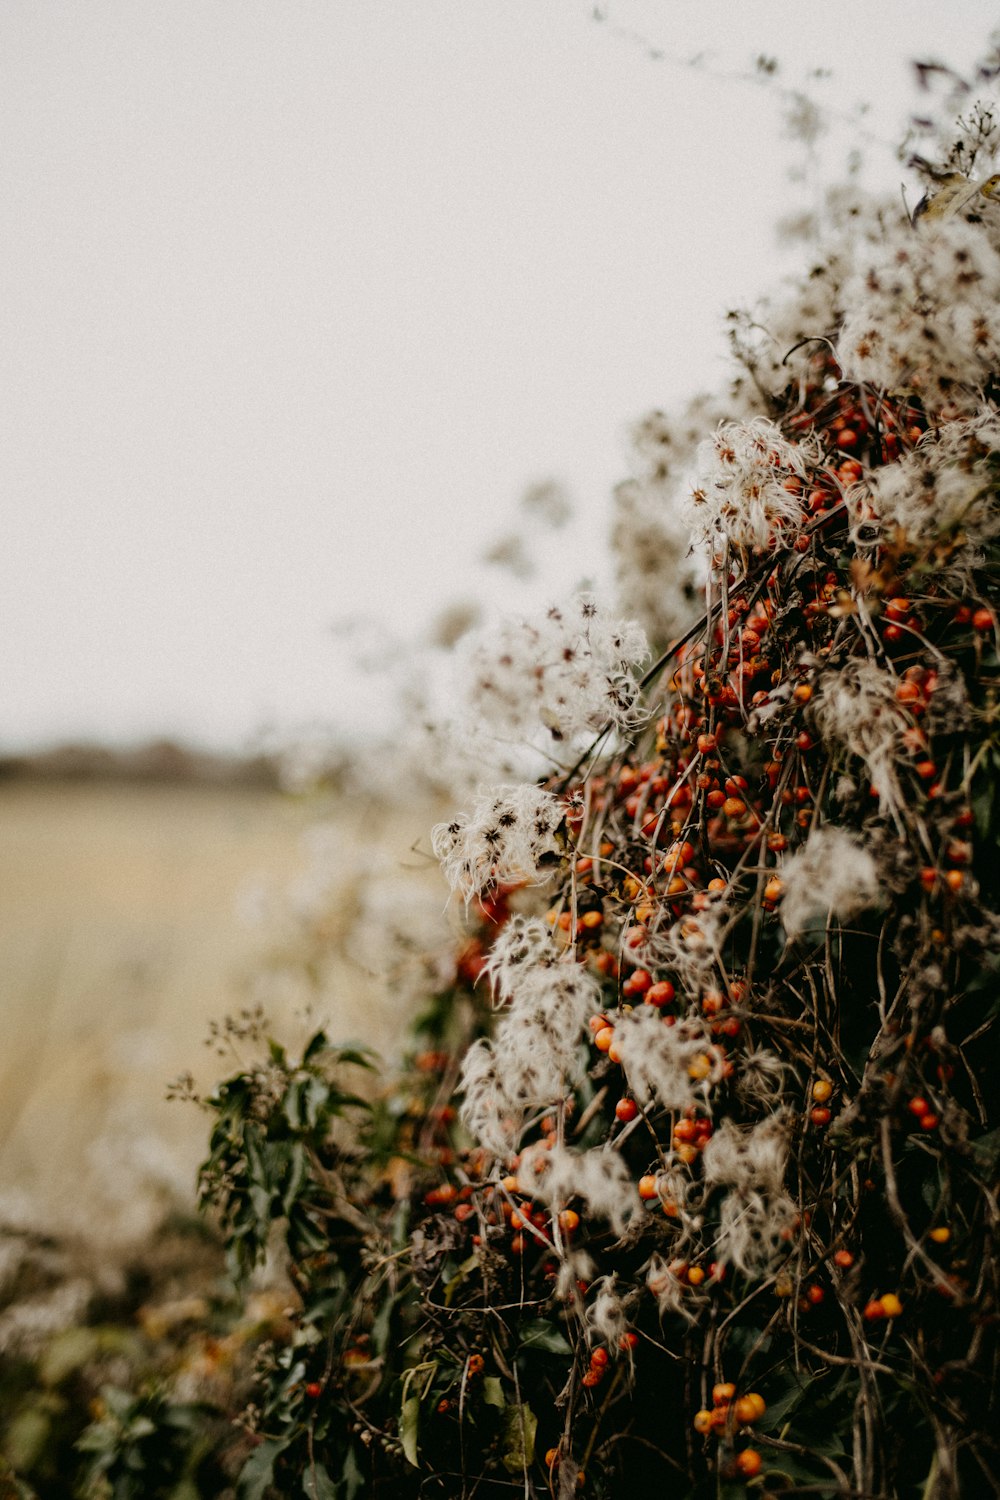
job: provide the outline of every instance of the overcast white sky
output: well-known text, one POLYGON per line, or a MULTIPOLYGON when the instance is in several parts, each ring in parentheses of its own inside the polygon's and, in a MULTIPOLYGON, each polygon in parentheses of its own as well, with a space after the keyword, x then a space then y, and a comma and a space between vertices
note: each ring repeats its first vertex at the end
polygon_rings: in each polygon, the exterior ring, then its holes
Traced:
MULTIPOLYGON (((978 0, 845 0, 822 8, 791 0, 609 0, 597 22, 587 0, 5 0, 0 10, 0 388, 2 531, 0 546, 0 749, 80 735, 126 741, 162 731, 229 746, 315 719, 362 723, 365 700, 348 686, 330 626, 346 617, 373 613, 401 637, 413 636, 446 599, 484 589, 475 558, 505 527, 525 484, 551 474, 571 488, 580 516, 564 542, 566 576, 594 571, 612 483, 624 473, 624 428, 640 412, 722 379, 722 313, 766 286, 773 273, 772 223, 790 204, 777 97, 720 74, 744 71, 758 51, 777 54, 794 84, 814 65, 834 68, 838 104, 872 101, 869 129, 892 143, 911 98, 907 61, 917 52, 965 65, 980 51, 992 19, 978 0), (628 31, 645 35, 669 55, 654 60, 628 31), (700 51, 710 68, 673 65, 700 51)), ((874 149, 872 168, 891 187, 902 177, 890 151, 874 149)))

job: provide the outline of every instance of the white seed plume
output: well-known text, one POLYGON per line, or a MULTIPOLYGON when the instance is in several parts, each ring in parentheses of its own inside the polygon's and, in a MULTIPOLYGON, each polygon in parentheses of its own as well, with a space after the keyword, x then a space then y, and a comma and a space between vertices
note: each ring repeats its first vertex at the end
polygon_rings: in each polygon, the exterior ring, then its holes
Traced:
POLYGON ((842 923, 878 902, 880 890, 879 872, 872 855, 857 838, 842 828, 823 826, 813 830, 802 848, 782 864, 781 875, 784 891, 780 911, 783 926, 790 937, 798 936, 814 918, 835 918, 842 923))
POLYGON ((908 225, 899 226, 845 285, 844 304, 848 310, 836 346, 844 378, 891 391, 915 391, 930 411, 956 405, 975 408, 981 400, 980 390, 1000 362, 1000 255, 984 226, 953 219, 932 223, 917 237, 908 225))
POLYGON ((531 961, 522 956, 519 961, 503 964, 501 997, 507 1002, 491 1041, 480 1040, 470 1049, 463 1062, 461 1088, 465 1095, 461 1114, 471 1133, 494 1155, 510 1154, 526 1113, 558 1103, 581 1072, 581 1046, 588 1017, 599 1001, 599 988, 594 977, 583 966, 567 959, 531 961))
POLYGON ((878 789, 882 805, 889 813, 900 806, 901 796, 895 766, 901 735, 907 724, 906 717, 895 698, 897 679, 868 660, 848 662, 838 673, 823 677, 822 688, 813 705, 815 723, 823 737, 841 745, 866 764, 872 784, 878 789))
POLYGON ((815 442, 789 443, 775 424, 764 418, 755 418, 745 423, 725 423, 698 450, 688 511, 692 526, 709 545, 723 538, 740 550, 766 546, 786 526, 801 522, 804 514, 799 496, 786 487, 786 480, 804 480, 818 451, 815 442))
POLYGON ((466 700, 474 719, 504 738, 533 740, 542 726, 553 740, 560 741, 595 732, 609 723, 619 728, 631 728, 641 721, 640 686, 633 669, 650 655, 645 635, 639 624, 610 618, 589 595, 578 594, 565 607, 553 607, 536 619, 509 619, 471 639, 464 670, 467 677, 466 700))
POLYGON ((532 1196, 559 1210, 573 1199, 583 1202, 589 1216, 607 1221, 616 1233, 622 1233, 628 1222, 641 1209, 636 1184, 624 1159, 612 1146, 608 1144, 581 1151, 555 1146, 545 1151, 539 1147, 528 1148, 522 1155, 517 1174, 532 1185, 532 1196))
POLYGON ((749 1277, 767 1273, 779 1256, 786 1253, 795 1218, 795 1208, 783 1189, 788 1153, 788 1123, 783 1114, 775 1114, 744 1132, 730 1120, 723 1121, 706 1145, 701 1159, 706 1186, 729 1188, 719 1207, 720 1221, 715 1251, 717 1260, 731 1263, 749 1277))
POLYGON ((554 796, 535 785, 528 783, 498 787, 481 794, 471 813, 459 815, 449 822, 437 825, 432 832, 432 846, 450 885, 467 900, 499 886, 539 881, 546 877, 545 863, 553 863, 560 852, 556 832, 564 816, 563 806, 554 796))
POLYGON ((615 1039, 620 1051, 622 1065, 630 1087, 640 1104, 652 1104, 681 1112, 706 1099, 711 1089, 723 1076, 724 1055, 712 1039, 708 1026, 700 1017, 691 1017, 669 1026, 652 1007, 642 1007, 623 1015, 615 1024, 615 1039))
POLYGON ((995 463, 1000 447, 1000 413, 986 407, 969 417, 948 422, 924 436, 916 448, 897 463, 884 466, 872 475, 863 500, 864 509, 854 517, 855 525, 876 522, 884 532, 902 531, 911 540, 933 539, 942 533, 962 533, 973 543, 981 543, 1000 531, 1000 506, 997 501, 995 463))

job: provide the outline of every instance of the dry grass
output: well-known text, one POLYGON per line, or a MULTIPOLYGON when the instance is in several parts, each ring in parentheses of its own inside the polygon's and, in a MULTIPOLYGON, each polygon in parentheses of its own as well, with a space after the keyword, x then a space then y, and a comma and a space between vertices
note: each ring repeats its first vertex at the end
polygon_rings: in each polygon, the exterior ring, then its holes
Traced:
MULTIPOLYGON (((27 1192, 47 1223, 101 1230, 114 1218, 115 1233, 142 1232, 144 1216, 129 1200, 138 1173, 188 1185, 203 1145, 204 1121, 191 1107, 164 1101, 165 1082, 187 1067, 214 1076, 202 1044, 209 1021, 244 1003, 239 978, 251 968, 265 938, 238 917, 241 892, 256 875, 280 887, 302 867, 301 836, 318 810, 265 791, 195 786, 44 785, 26 782, 0 788, 0 989, 5 1025, 0 1067, 0 1180, 5 1191, 27 1192)), ((333 1018, 335 1028, 379 1041, 364 974, 344 971, 343 1010, 333 1018)), ((370 842, 372 809, 342 806, 333 811, 344 838, 345 870, 352 870, 362 837, 370 842)), ((390 824, 374 830, 376 839, 404 860, 418 828, 395 833, 390 824)))

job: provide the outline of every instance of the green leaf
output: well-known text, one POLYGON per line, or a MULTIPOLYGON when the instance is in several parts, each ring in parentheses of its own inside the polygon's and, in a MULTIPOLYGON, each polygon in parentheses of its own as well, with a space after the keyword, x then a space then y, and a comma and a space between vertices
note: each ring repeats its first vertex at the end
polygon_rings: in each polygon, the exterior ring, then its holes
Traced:
POLYGON ((547 1320, 540 1319, 527 1324, 523 1330, 520 1346, 520 1350, 531 1349, 553 1354, 566 1355, 571 1353, 571 1347, 565 1336, 554 1324, 547 1320))
POLYGON ((418 1438, 420 1411, 420 1398, 416 1395, 406 1397, 402 1404, 399 1427, 399 1434, 404 1454, 408 1462, 414 1467, 419 1467, 418 1452, 418 1438))
POLYGON ((495 1376, 490 1376, 485 1378, 483 1385, 485 1404, 501 1409, 506 1405, 501 1380, 495 1376))
POLYGON ((287 1218, 292 1205, 299 1195, 307 1176, 307 1160, 305 1147, 300 1143, 296 1143, 291 1150, 288 1176, 282 1195, 282 1207, 287 1218))
POLYGON ((504 1416, 504 1439, 505 1449, 503 1459, 504 1467, 511 1473, 521 1473, 533 1462, 537 1419, 530 1406, 526 1402, 505 1407, 504 1416))
POLYGON ((376 1057, 373 1050, 364 1047, 337 1048, 336 1055, 338 1062, 356 1065, 368 1070, 374 1070, 376 1066, 376 1057))
POLYGON ((96 1354, 102 1342, 100 1330, 90 1327, 72 1327, 60 1333, 48 1344, 39 1363, 39 1375, 44 1384, 51 1386, 58 1385, 82 1366, 96 1354))
POLYGON ((273 1483, 274 1463, 287 1446, 287 1442, 282 1440, 265 1440, 251 1455, 241 1470, 238 1480, 238 1493, 241 1500, 262 1500, 268 1487, 273 1483))
POLYGON ((324 1465, 317 1463, 309 1467, 303 1475, 303 1493, 311 1500, 337 1500, 337 1488, 324 1465))
POLYGON ((461 1283, 479 1264, 478 1256, 473 1254, 464 1261, 458 1268, 456 1272, 444 1286, 444 1305, 450 1307, 454 1295, 461 1283))
POLYGON ((329 1044, 325 1032, 321 1030, 313 1035, 308 1044, 303 1055, 303 1066, 327 1049, 329 1044))
POLYGON ((348 1448, 342 1468, 342 1478, 344 1486, 344 1500, 354 1500, 358 1496, 363 1494, 367 1486, 366 1477, 358 1463, 354 1447, 348 1448))

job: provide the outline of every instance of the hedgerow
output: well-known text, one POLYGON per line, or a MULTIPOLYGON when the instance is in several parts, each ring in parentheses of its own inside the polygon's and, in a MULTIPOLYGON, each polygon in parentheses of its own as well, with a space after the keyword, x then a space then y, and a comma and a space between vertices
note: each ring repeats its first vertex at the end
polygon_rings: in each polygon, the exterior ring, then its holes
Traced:
MULTIPOLYGON (((1000 1453, 989 1417, 997 1402, 998 1019, 1000 686, 1000 209, 989 169, 1000 131, 987 105, 970 111, 926 179, 927 195, 912 219, 892 204, 843 202, 806 276, 773 300, 767 319, 733 318, 733 385, 674 419, 654 412, 636 427, 635 472, 616 496, 621 603, 610 612, 588 594, 479 636, 463 655, 475 727, 546 755, 544 776, 484 785, 432 835, 463 926, 413 1029, 404 1067, 390 1080, 318 1030, 299 1056, 250 1029, 255 1056, 204 1100, 213 1128, 200 1188, 243 1287, 265 1266, 285 1277, 287 1309, 242 1376, 217 1397, 242 1434, 230 1475, 239 1496, 554 1496, 799 1494, 933 1499, 1000 1490, 1000 1453)), ((106 1415, 91 1428, 92 1494, 130 1495, 113 1468, 106 1415)), ((143 1435, 167 1442, 170 1380, 163 1410, 143 1435)))

